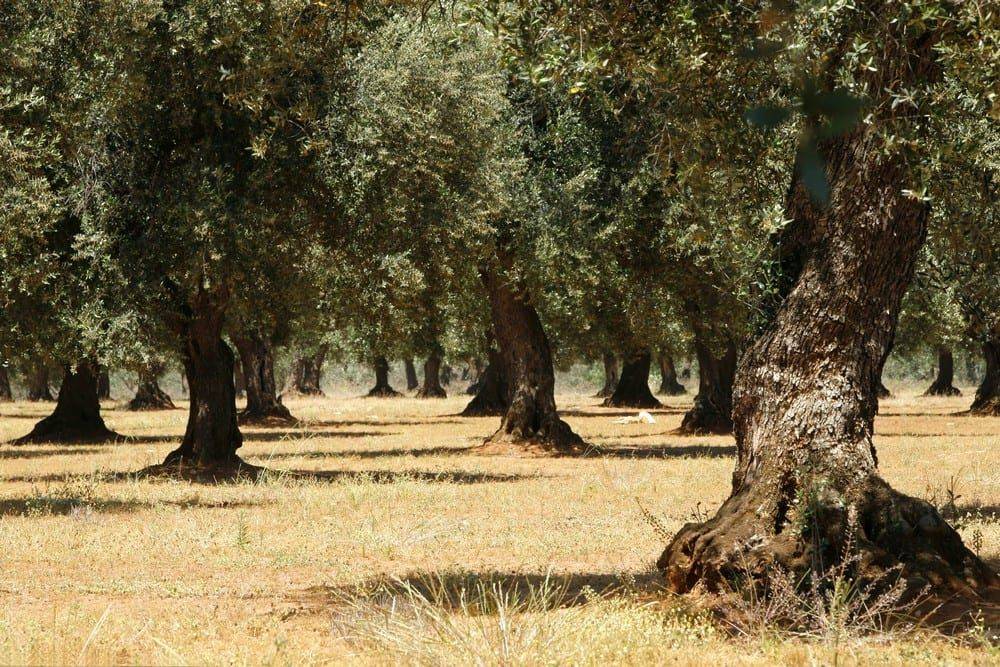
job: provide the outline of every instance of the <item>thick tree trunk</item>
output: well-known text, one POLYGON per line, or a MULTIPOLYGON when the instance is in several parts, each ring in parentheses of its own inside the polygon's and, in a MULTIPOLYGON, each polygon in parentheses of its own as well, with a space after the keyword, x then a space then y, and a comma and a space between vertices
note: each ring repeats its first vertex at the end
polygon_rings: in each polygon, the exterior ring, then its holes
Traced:
POLYGON ((137 390, 135 396, 128 404, 128 409, 134 411, 170 410, 175 408, 170 396, 160 388, 158 381, 165 369, 164 365, 160 363, 155 363, 146 367, 139 373, 137 390))
POLYGON ((108 369, 103 366, 99 366, 97 376, 97 390, 99 400, 111 400, 111 388, 110 375, 108 369))
POLYGON ((117 440, 120 436, 107 428, 100 412, 100 404, 97 391, 98 387, 96 365, 89 361, 82 361, 75 368, 68 365, 64 367, 64 377, 53 413, 36 424, 31 433, 17 440, 15 444, 46 442, 101 442, 117 440))
POLYGON ((447 395, 441 383, 441 369, 442 361, 440 355, 436 353, 432 353, 426 358, 423 368, 423 384, 416 395, 419 398, 445 398, 447 395))
MULTIPOLYGON (((467 395, 475 396, 479 391, 485 378, 484 377, 485 368, 480 358, 471 359, 464 371, 462 379, 470 382, 465 391, 467 395)), ((493 343, 492 337, 489 342, 493 343)))
POLYGON ((790 189, 780 247, 783 298, 771 321, 740 362, 734 393, 734 417, 738 457, 731 496, 708 522, 686 524, 657 561, 674 590, 685 591, 701 581, 710 587, 746 575, 765 577, 775 566, 799 573, 820 571, 833 563, 847 563, 859 589, 899 573, 914 591, 929 583, 939 592, 971 594, 971 590, 997 582, 995 575, 963 545, 960 537, 929 503, 898 493, 879 477, 872 435, 879 375, 926 230, 928 206, 906 192, 913 182, 905 158, 883 145, 884 118, 893 112, 884 92, 916 85, 928 72, 934 57, 934 35, 921 34, 905 21, 889 22, 897 14, 880 1, 862 3, 871 31, 885 34, 882 49, 865 86, 874 96, 870 121, 820 145, 830 187, 829 205, 814 205, 810 192, 797 176, 790 189))
POLYGON ((325 396, 321 387, 322 381, 322 373, 328 346, 322 345, 312 354, 301 354, 295 358, 289 382, 282 395, 291 396, 325 396))
POLYGON ((699 390, 694 399, 693 405, 683 417, 680 432, 691 434, 704 434, 708 433, 725 434, 732 432, 733 428, 732 413, 732 399, 737 360, 737 349, 731 341, 727 342, 723 356, 716 356, 707 341, 706 335, 700 325, 694 325, 695 339, 694 345, 699 367, 699 390))
POLYGON ((484 370, 479 373, 478 388, 474 397, 462 412, 461 416, 501 416, 507 411, 507 383, 503 373, 503 365, 498 352, 494 349, 490 349, 488 363, 484 370))
POLYGON ((8 369, 6 366, 0 365, 0 402, 9 402, 13 401, 13 395, 10 382, 8 369))
POLYGON ((49 373, 49 369, 47 364, 37 360, 32 362, 27 370, 26 376, 27 390, 27 400, 34 402, 55 400, 50 390, 49 373))
POLYGON ((407 390, 410 391, 416 390, 419 386, 419 382, 415 365, 413 360, 411 357, 407 357, 404 361, 405 374, 407 386, 407 390))
POLYGON ((483 273, 483 280, 489 295, 492 321, 503 373, 507 383, 507 407, 499 429, 486 441, 484 448, 489 451, 526 452, 537 450, 567 453, 580 451, 584 445, 583 440, 558 416, 554 396, 554 373, 549 343, 527 291, 522 287, 511 284, 492 267, 483 273))
POLYGON ((953 355, 951 349, 945 346, 938 346, 937 351, 938 362, 937 371, 937 377, 928 389, 924 392, 923 396, 960 396, 962 392, 953 385, 954 375, 954 364, 953 355))
POLYGON ((383 356, 379 356, 375 358, 374 367, 376 378, 376 385, 366 394, 370 397, 397 397, 402 394, 393 389, 389 383, 389 364, 387 359, 383 356))
POLYGON ((678 381, 677 374, 672 356, 665 352, 661 352, 658 357, 661 379, 660 387, 657 393, 661 395, 676 396, 685 394, 687 389, 678 381))
POLYGON ((240 359, 246 384, 247 405, 239 415, 240 423, 282 422, 287 423, 296 421, 278 396, 274 372, 274 356, 271 341, 256 332, 251 332, 238 335, 233 337, 240 359))
POLYGON ((604 378, 604 382, 602 387, 594 397, 597 398, 607 398, 613 395, 619 381, 619 366, 617 356, 609 352, 605 352, 603 356, 604 378))
POLYGON ((975 398, 970 411, 975 414, 1000 416, 1000 339, 987 340, 983 345, 983 350, 986 362, 985 375, 977 390, 975 398))
POLYGON ((605 400, 603 405, 609 407, 656 408, 663 406, 653 395, 649 387, 649 379, 652 356, 650 350, 647 348, 625 354, 620 378, 612 395, 605 400))
POLYGON ((231 468, 245 465, 236 453, 243 441, 238 425, 234 376, 235 356, 222 337, 224 309, 203 296, 199 299, 182 328, 184 340, 182 353, 190 396, 190 404, 187 428, 180 447, 167 456, 164 464, 182 464, 205 468, 231 468))

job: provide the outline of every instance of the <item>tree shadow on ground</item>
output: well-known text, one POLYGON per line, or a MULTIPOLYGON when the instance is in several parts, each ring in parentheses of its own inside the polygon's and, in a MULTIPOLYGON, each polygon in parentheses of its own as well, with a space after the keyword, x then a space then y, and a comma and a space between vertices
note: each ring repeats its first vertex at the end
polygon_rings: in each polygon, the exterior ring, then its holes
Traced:
POLYGON ((689 410, 681 408, 658 408, 648 409, 636 408, 632 410, 616 410, 604 409, 599 406, 595 406, 591 409, 584 409, 580 408, 574 409, 558 410, 559 417, 598 418, 621 417, 633 417, 641 411, 647 412, 654 416, 659 415, 673 415, 684 414, 689 410))
POLYGON ((244 501, 192 499, 148 501, 93 498, 57 494, 39 493, 27 496, 0 499, 0 516, 85 516, 91 514, 119 514, 169 506, 185 509, 239 509, 274 504, 275 501, 244 501))
POLYGON ((444 424, 460 424, 464 422, 457 419, 449 419, 441 417, 450 417, 454 415, 443 415, 441 416, 430 416, 425 420, 325 420, 314 421, 312 420, 306 420, 301 423, 308 427, 378 426, 420 426, 444 424))
POLYGON ((431 448, 407 449, 401 448, 374 450, 336 450, 332 451, 316 450, 293 452, 281 452, 268 455, 266 459, 321 458, 338 458, 343 457, 367 459, 380 458, 405 457, 443 456, 468 454, 473 448, 469 447, 433 447, 431 448))
POLYGON ((602 458, 645 459, 693 458, 728 458, 736 455, 736 447, 720 445, 686 445, 680 446, 662 445, 660 446, 595 447, 590 451, 591 456, 602 458))
POLYGON ((979 438, 992 436, 997 434, 988 432, 980 433, 960 433, 950 432, 928 433, 904 432, 896 432, 879 430, 874 433, 875 437, 921 438, 940 438, 944 437, 951 438, 979 438))
POLYGON ((89 446, 66 446, 64 447, 49 449, 40 449, 20 447, 4 450, 0 450, 0 459, 18 459, 41 458, 52 456, 93 454, 102 452, 107 450, 97 447, 89 446))
POLYGON ((539 479, 546 476, 531 474, 516 474, 490 473, 470 471, 419 471, 411 470, 401 471, 379 470, 349 471, 309 470, 291 470, 287 473, 299 479, 321 482, 345 482, 388 484, 410 481, 466 485, 471 484, 514 482, 528 480, 539 479))
POLYGON ((290 440, 299 440, 319 438, 361 438, 398 435, 399 432, 356 431, 334 431, 326 430, 322 431, 302 430, 267 431, 252 431, 242 430, 244 442, 276 442, 290 440))

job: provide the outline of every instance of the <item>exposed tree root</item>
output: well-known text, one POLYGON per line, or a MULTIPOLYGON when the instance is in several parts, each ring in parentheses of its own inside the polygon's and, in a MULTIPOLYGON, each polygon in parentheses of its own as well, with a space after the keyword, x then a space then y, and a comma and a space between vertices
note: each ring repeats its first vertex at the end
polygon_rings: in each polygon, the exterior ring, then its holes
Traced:
POLYGON ((18 445, 33 443, 95 443, 114 442, 124 440, 123 436, 107 428, 102 419, 99 423, 87 422, 67 421, 52 415, 38 422, 30 433, 12 441, 11 444, 18 445))
POLYGON ((178 480, 197 483, 212 483, 242 481, 255 481, 268 474, 278 474, 268 469, 250 464, 235 456, 232 461, 209 464, 198 464, 186 461, 182 459, 150 466, 135 473, 136 477, 140 479, 169 480, 178 480))

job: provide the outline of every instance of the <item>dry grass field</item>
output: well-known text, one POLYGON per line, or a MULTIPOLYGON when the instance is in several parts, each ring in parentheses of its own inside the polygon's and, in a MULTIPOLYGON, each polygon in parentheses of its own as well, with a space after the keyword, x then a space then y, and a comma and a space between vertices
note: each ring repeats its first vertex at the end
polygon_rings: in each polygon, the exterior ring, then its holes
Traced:
MULTIPOLYGON (((623 411, 598 408, 590 397, 563 394, 558 400, 568 422, 590 442, 611 450, 601 457, 582 459, 524 459, 476 456, 467 451, 495 428, 497 419, 458 419, 465 395, 443 400, 332 398, 290 403, 301 427, 245 429, 244 459, 277 471, 260 481, 224 484, 137 480, 127 474, 162 460, 183 432, 186 411, 132 414, 107 403, 108 425, 131 439, 117 445, 0 446, 0 663, 285 664, 345 663, 406 664, 832 664, 999 663, 1000 651, 988 627, 951 637, 926 629, 860 633, 832 622, 803 637, 755 628, 753 607, 746 609, 747 623, 728 624, 705 612, 706 597, 673 598, 661 592, 652 565, 665 544, 643 507, 672 532, 691 517, 709 514, 726 496, 735 451, 730 437, 679 437, 672 433, 689 398, 672 399, 651 424, 616 424, 623 411)), ((905 395, 883 402, 876 436, 883 474, 899 489, 950 506, 968 543, 997 568, 1000 563, 1000 419, 954 416, 970 399, 926 399, 905 395)), ((51 405, 0 405, 0 442, 23 434, 51 405)))

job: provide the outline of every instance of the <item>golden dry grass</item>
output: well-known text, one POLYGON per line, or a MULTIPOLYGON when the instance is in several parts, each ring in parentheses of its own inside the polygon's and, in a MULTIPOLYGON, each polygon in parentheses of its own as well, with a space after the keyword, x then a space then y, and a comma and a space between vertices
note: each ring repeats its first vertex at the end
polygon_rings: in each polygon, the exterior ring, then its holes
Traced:
MULTIPOLYGON (((994 663, 1000 659, 997 650, 927 633, 849 641, 795 640, 771 636, 731 637, 682 601, 656 594, 651 565, 665 544, 642 517, 641 506, 661 517, 671 531, 693 516, 711 513, 726 495, 734 459, 730 437, 681 437, 672 434, 688 399, 672 399, 653 425, 613 423, 620 410, 598 409, 588 397, 564 395, 558 398, 570 424, 590 442, 622 451, 597 459, 522 459, 474 456, 464 451, 490 433, 497 420, 457 418, 466 396, 443 400, 335 398, 291 402, 292 412, 308 422, 297 428, 247 429, 243 458, 274 469, 321 472, 321 480, 276 475, 255 483, 208 485, 133 479, 104 473, 135 471, 161 460, 183 431, 185 411, 134 414, 107 405, 108 425, 135 441, 114 445, 0 446, 0 663, 263 663, 670 664, 994 663), (395 597, 365 594, 395 576, 395 597), (619 593, 598 594, 613 585, 619 593)), ((970 400, 905 397, 884 401, 876 436, 883 473, 899 490, 944 502, 949 488, 966 519, 962 534, 996 568, 1000 559, 1000 485, 1000 419, 950 416, 970 400)), ((51 406, 9 403, 0 409, 0 442, 21 435, 51 406)))

